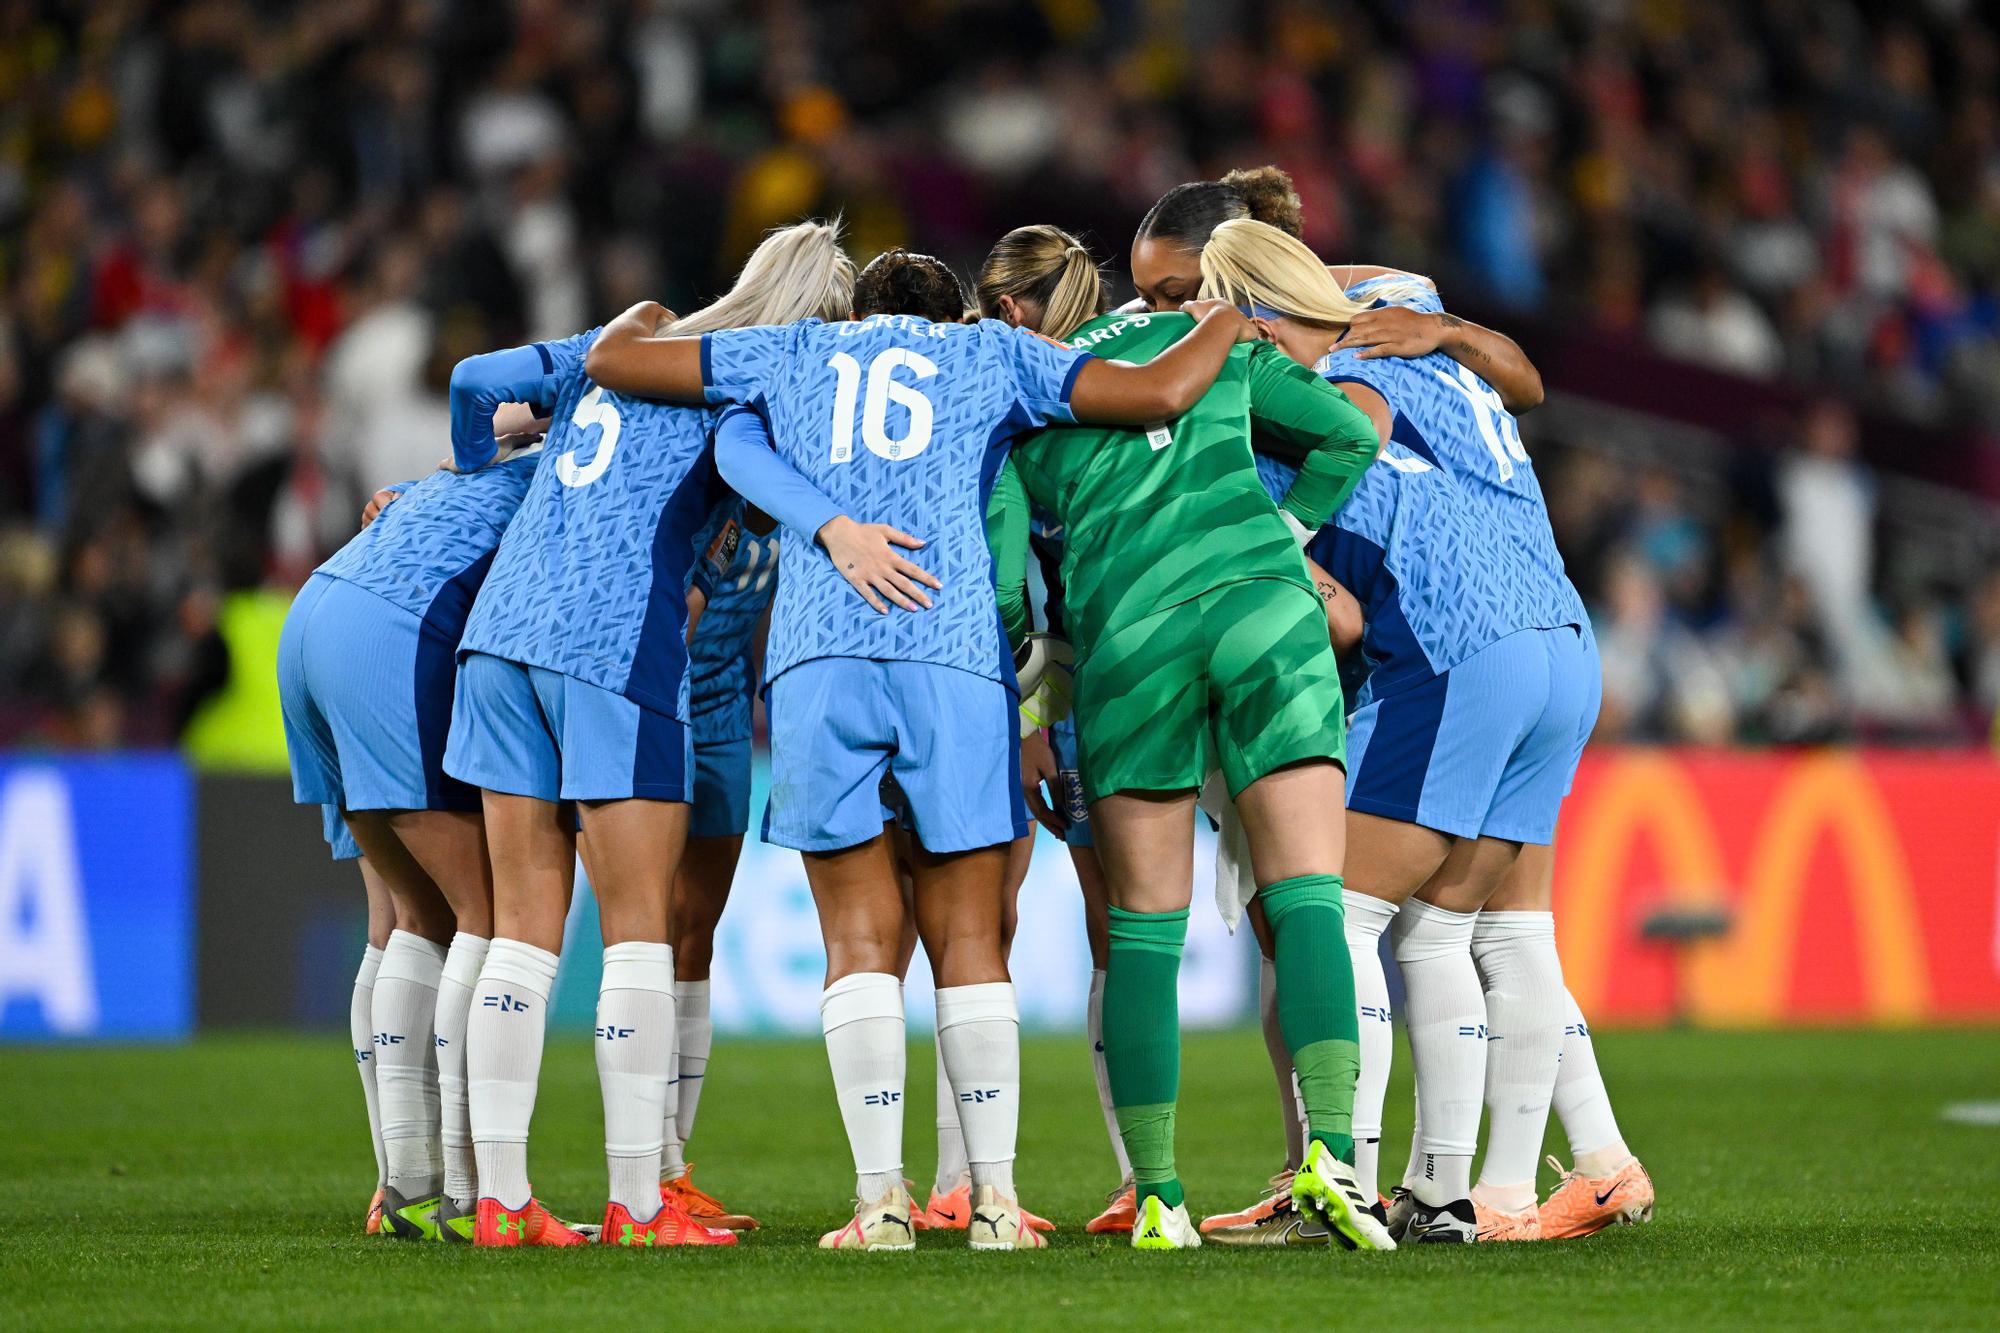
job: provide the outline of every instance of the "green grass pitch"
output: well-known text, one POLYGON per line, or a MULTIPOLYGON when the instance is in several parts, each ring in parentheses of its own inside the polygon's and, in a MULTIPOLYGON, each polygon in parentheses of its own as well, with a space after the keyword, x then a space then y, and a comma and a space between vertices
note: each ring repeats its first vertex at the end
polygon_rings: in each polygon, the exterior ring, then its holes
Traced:
MULTIPOLYGON (((959 1236, 924 1239, 915 1255, 827 1255, 812 1241, 842 1219, 852 1180, 818 1043, 720 1042, 692 1151, 702 1183, 766 1223, 734 1250, 485 1252, 364 1238, 359 1227, 373 1177, 356 1081, 341 1036, 209 1039, 180 1049, 0 1050, 7 1121, 0 1153, 0 1328, 169 1327, 430 1328, 682 1327, 705 1330, 828 1327, 1062 1328, 1420 1326, 1992 1326, 2000 1316, 2000 1128, 1945 1121, 1945 1104, 2000 1100, 2000 1031, 1780 1034, 1606 1033, 1599 1049, 1626 1133, 1660 1188, 1657 1221, 1576 1242, 1357 1255, 1316 1250, 1144 1255, 1080 1232, 1108 1185, 1111 1166, 1080 1040, 1041 1036, 1028 1041, 1020 1178, 1026 1202, 1063 1224, 1045 1255, 971 1254, 959 1236)), ((1276 1102, 1255 1034, 1192 1037, 1187 1043, 1179 1151, 1194 1210, 1226 1210, 1252 1199, 1275 1164, 1276 1102)), ((588 1044, 552 1040, 536 1120, 535 1173, 542 1196, 567 1215, 591 1221, 604 1200, 597 1092, 588 1044)), ((923 1182, 932 1161, 931 1053, 913 1044, 907 1134, 910 1174, 923 1182)), ((1407 1059, 1391 1095, 1389 1159, 1398 1161, 1408 1126, 1407 1059)))

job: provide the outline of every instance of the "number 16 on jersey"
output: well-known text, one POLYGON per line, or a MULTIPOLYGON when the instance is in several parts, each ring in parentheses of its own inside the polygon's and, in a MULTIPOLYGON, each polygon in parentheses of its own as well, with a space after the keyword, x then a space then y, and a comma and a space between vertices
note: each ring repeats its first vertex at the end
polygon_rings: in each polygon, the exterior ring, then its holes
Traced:
POLYGON ((890 462, 910 458, 923 450, 931 440, 934 417, 932 402, 921 390, 894 377, 897 370, 905 369, 919 382, 936 376, 939 367, 924 355, 901 347, 882 350, 871 360, 865 375, 859 362, 847 352, 837 352, 827 362, 838 377, 831 416, 829 461, 838 465, 852 460, 856 409, 866 378, 865 398, 861 406, 861 434, 868 451, 890 462), (893 401, 908 410, 909 427, 901 437, 890 438, 887 428, 888 405, 893 401))

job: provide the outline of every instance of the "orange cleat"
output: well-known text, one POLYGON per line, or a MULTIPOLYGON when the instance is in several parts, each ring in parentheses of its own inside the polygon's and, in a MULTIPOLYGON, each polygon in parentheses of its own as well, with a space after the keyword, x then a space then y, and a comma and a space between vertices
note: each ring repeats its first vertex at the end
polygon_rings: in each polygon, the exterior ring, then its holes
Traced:
POLYGON ((914 1198, 913 1187, 914 1182, 906 1178, 901 1183, 909 1202, 910 1222, 912 1233, 928 1230, 930 1226, 925 1210, 917 1205, 914 1198))
POLYGON ((681 1206, 664 1198, 654 1218, 643 1223, 635 1222, 627 1209, 618 1203, 608 1204, 599 1239, 601 1244, 640 1248, 653 1248, 677 1246, 733 1246, 738 1242, 734 1231, 705 1225, 689 1215, 681 1206))
POLYGON ((759 1229, 759 1222, 749 1215, 730 1213, 716 1198, 692 1183, 693 1165, 689 1163, 684 1173, 678 1178, 661 1183, 663 1201, 678 1207, 699 1223, 733 1232, 759 1229))
POLYGON ((384 1194, 382 1186, 378 1186, 374 1193, 367 1210, 364 1230, 367 1235, 383 1234, 382 1215, 384 1194))
POLYGON ((1107 1207, 1085 1225, 1086 1234, 1129 1234, 1134 1227, 1137 1213, 1136 1189, 1129 1183, 1116 1189, 1107 1196, 1107 1207))
MULTIPOLYGON (((933 1191, 925 1208, 920 1215, 923 1229, 966 1230, 971 1219, 973 1188, 968 1179, 952 1191, 941 1195, 933 1191)), ((1015 1206, 1025 1226, 1039 1233, 1055 1230, 1055 1224, 1015 1206)))
POLYGON ((1547 1159, 1563 1178, 1539 1211, 1540 1230, 1545 1239, 1567 1239, 1588 1235, 1612 1225, 1630 1225, 1651 1221, 1656 1194, 1650 1177, 1635 1157, 1607 1177, 1589 1177, 1576 1170, 1565 1170, 1555 1157, 1547 1159))
POLYGON ((1223 1228, 1247 1228, 1253 1230, 1269 1222, 1276 1214, 1290 1210, 1293 1172, 1289 1168, 1273 1176, 1268 1183, 1267 1193, 1252 1207, 1234 1213, 1203 1217, 1198 1230, 1205 1235, 1223 1228))
POLYGON ((1517 1212, 1509 1212, 1490 1207, 1474 1198, 1477 1242, 1518 1241, 1538 1241, 1544 1239, 1539 1208, 1532 1206, 1517 1212))
POLYGON ((532 1198, 524 1208, 516 1210, 506 1208, 493 1198, 483 1197, 477 1201, 473 1242, 477 1247, 517 1247, 521 1246, 562 1247, 587 1244, 588 1238, 548 1212, 538 1200, 532 1198))

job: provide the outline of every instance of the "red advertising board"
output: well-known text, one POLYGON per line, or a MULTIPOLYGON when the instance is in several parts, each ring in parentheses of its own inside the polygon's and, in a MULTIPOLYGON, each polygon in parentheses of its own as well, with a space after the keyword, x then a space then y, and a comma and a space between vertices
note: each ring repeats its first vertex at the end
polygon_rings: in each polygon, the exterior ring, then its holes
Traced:
POLYGON ((1593 1022, 1662 1022, 1680 1013, 1701 1024, 1741 1026, 1805 1023, 1903 1023, 2000 1020, 2000 762, 1981 753, 1870 751, 1766 752, 1593 749, 1584 760, 1557 835, 1556 908, 1561 951, 1572 990, 1593 1022), (1670 907, 1725 908, 1731 927, 1721 938, 1680 946, 1642 939, 1647 918, 1670 907))

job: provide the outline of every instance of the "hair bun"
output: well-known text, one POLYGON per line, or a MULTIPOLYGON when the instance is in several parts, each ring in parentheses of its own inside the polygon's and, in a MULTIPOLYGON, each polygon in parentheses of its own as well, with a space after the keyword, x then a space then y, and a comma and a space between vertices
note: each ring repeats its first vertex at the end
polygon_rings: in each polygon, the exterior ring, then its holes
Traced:
POLYGON ((1302 205, 1291 177, 1275 164, 1232 171, 1223 176, 1221 183, 1234 191, 1243 200, 1251 219, 1271 225, 1294 237, 1303 237, 1302 205))

